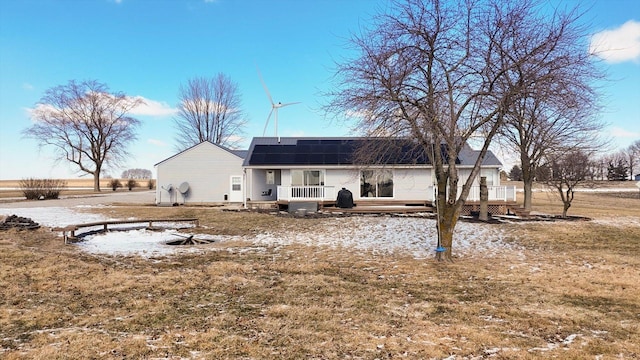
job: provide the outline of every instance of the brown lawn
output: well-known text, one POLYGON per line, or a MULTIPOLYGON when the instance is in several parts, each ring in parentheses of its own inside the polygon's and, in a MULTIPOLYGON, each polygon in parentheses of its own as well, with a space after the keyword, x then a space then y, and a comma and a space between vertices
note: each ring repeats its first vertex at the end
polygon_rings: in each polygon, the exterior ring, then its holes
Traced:
MULTIPOLYGON (((592 217, 592 221, 530 222, 498 225, 507 235, 508 241, 521 246, 524 250, 492 257, 463 258, 451 264, 413 258, 402 254, 374 254, 348 249, 335 249, 301 246, 261 247, 239 242, 216 244, 217 250, 201 254, 151 258, 90 255, 68 245, 48 230, 0 232, 0 359, 29 359, 146 358, 153 359, 270 359, 331 358, 372 359, 395 358, 424 359, 539 359, 632 359, 640 357, 640 202, 636 194, 585 194, 579 194, 568 214, 592 217)), ((118 206, 100 210, 121 217, 195 216, 211 231, 222 234, 245 235, 267 231, 290 231, 322 226, 326 220, 285 218, 265 214, 221 211, 207 208, 162 208, 138 206, 118 206)), ((559 214, 562 206, 546 194, 536 194, 535 210, 559 214)))

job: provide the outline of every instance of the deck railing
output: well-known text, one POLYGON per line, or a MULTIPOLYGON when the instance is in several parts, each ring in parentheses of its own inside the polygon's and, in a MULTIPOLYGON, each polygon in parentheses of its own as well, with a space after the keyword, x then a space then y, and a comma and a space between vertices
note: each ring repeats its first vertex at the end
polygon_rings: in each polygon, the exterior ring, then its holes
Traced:
MULTIPOLYGON (((516 186, 487 186, 488 192, 488 201, 500 201, 511 202, 516 201, 516 186)), ((467 201, 480 202, 480 186, 472 186, 466 200, 467 201)), ((437 189, 435 186, 430 186, 430 194, 433 194, 433 200, 435 200, 437 189)), ((462 186, 459 186, 457 192, 459 196, 462 190, 462 186)))
MULTIPOLYGON (((282 201, 325 201, 336 200, 337 193, 334 186, 277 186, 277 200, 282 201)), ((511 202, 516 200, 516 190, 515 186, 488 186, 488 194, 489 201, 500 201, 511 202)), ((470 190, 467 200, 476 202, 480 201, 480 186, 473 186, 470 190)), ((436 190, 436 186, 430 186, 427 193, 431 195, 431 201, 435 200, 436 190)), ((458 187, 458 195, 462 191, 462 187, 458 187)))
POLYGON ((336 200, 337 193, 334 186, 277 186, 277 200, 288 201, 297 201, 304 200, 317 201, 336 200))

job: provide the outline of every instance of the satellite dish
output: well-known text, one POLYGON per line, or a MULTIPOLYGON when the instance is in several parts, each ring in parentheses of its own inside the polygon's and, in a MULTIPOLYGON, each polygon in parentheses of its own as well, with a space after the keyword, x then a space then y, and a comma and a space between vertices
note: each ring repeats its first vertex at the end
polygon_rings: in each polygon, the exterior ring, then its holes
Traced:
POLYGON ((188 183, 189 182, 184 182, 179 185, 178 190, 183 195, 188 192, 190 187, 188 183))
POLYGON ((190 187, 188 182, 182 182, 177 189, 182 194, 183 198, 183 205, 185 202, 185 200, 190 187))
POLYGON ((166 186, 161 187, 168 192, 171 192, 173 189, 173 185, 171 184, 169 184, 166 186))

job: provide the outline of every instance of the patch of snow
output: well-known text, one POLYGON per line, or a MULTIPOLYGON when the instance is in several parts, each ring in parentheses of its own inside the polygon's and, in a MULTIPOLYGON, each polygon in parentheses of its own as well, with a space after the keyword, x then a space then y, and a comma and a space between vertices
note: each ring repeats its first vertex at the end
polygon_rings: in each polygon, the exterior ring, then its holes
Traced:
POLYGON ((574 340, 578 337, 583 335, 581 334, 570 334, 564 339, 560 339, 559 338, 560 342, 550 342, 546 344, 546 347, 537 347, 529 349, 529 352, 538 351, 548 351, 556 349, 560 347, 560 345, 567 346, 574 342, 574 340))
MULTIPOLYGON (((29 218, 43 226, 52 227, 63 227, 69 225, 81 223, 86 223, 100 221, 113 220, 102 215, 82 212, 72 209, 74 208, 58 207, 33 207, 29 208, 0 208, 0 215, 8 216, 14 214, 20 216, 29 218)), ((77 207, 79 208, 88 208, 87 206, 77 207)))
MULTIPOLYGON (((416 258, 425 258, 434 256, 438 238, 434 219, 418 217, 366 216, 334 218, 327 226, 321 226, 305 232, 295 231, 260 234, 253 236, 236 237, 193 234, 197 238, 221 241, 230 240, 244 240, 259 246, 276 246, 292 244, 302 244, 312 246, 344 247, 384 254, 399 252, 407 253, 416 258)), ((82 250, 92 253, 119 255, 138 255, 148 257, 167 255, 183 251, 201 251, 203 246, 186 247, 165 245, 167 241, 178 239, 175 230, 158 232, 139 229, 140 224, 117 225, 119 229, 132 228, 128 231, 115 231, 85 236, 83 241, 77 244, 82 250)), ((454 236, 453 252, 455 256, 473 256, 477 255, 491 257, 507 252, 521 252, 518 246, 503 242, 503 234, 499 227, 490 224, 458 222, 454 236)), ((60 207, 0 208, 0 214, 14 214, 30 218, 44 226, 55 227, 90 222, 112 220, 102 215, 83 212, 88 206, 70 208, 60 207)), ((161 223, 153 224, 161 228, 161 223)))
MULTIPOLYGON (((96 253, 110 255, 138 255, 144 257, 150 257, 163 256, 177 253, 196 252, 202 251, 204 247, 196 246, 177 246, 167 245, 166 242, 181 239, 181 234, 177 230, 151 231, 144 229, 135 229, 137 230, 117 231, 85 236, 84 240, 75 244, 81 249, 90 253, 96 253)), ((195 237, 203 239, 218 240, 225 238, 221 236, 205 235, 197 235, 196 233, 195 237)))
POLYGON ((613 226, 621 228, 626 228, 631 226, 636 227, 640 227, 640 217, 624 216, 619 217, 603 218, 593 219, 592 222, 598 224, 609 226, 613 226))
MULTIPOLYGON (((433 256, 437 243, 437 233, 434 219, 399 217, 387 217, 357 217, 337 218, 326 228, 317 229, 307 233, 263 234, 257 235, 253 241, 260 244, 271 245, 285 245, 297 243, 314 246, 348 247, 381 253, 408 252, 418 259, 433 256)), ((470 255, 480 252, 484 255, 494 256, 502 252, 515 250, 515 246, 505 243, 502 232, 493 225, 474 223, 459 222, 456 227, 454 237, 453 252, 457 255, 470 255)))

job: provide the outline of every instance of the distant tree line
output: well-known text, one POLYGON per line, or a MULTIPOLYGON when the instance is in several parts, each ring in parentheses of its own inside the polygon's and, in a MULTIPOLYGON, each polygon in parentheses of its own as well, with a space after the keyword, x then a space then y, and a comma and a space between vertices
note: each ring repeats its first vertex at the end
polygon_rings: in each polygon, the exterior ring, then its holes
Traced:
MULTIPOLYGON (((634 181, 636 176, 640 175, 640 140, 637 140, 628 147, 619 151, 598 156, 581 158, 580 165, 588 170, 583 175, 590 180, 626 181, 630 180, 634 181)), ((548 176, 549 170, 557 166, 557 160, 552 160, 540 163, 535 172, 535 179, 538 181, 544 181, 548 176)), ((510 170, 508 174, 511 181, 523 181, 522 171, 519 165, 514 165, 510 170)))
POLYGON ((146 169, 134 168, 136 169, 129 169, 122 172, 121 177, 121 178, 126 179, 137 179, 142 180, 151 179, 152 177, 152 173, 150 170, 146 169))

